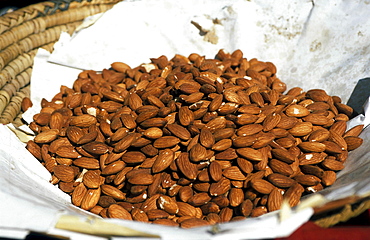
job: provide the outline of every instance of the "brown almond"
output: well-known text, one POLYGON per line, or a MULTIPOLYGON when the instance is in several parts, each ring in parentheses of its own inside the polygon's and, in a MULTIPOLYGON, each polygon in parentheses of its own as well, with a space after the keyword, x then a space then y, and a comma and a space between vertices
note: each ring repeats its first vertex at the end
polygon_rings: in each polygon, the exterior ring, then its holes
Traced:
POLYGON ((246 179, 246 174, 245 174, 239 169, 240 168, 236 166, 232 166, 227 168, 222 171, 222 175, 227 178, 231 180, 240 180, 242 181, 246 179))
POLYGON ((297 206, 300 201, 303 191, 304 193, 304 188, 298 183, 297 183, 292 186, 284 193, 283 198, 288 200, 289 205, 292 207, 297 206))
POLYGON ((320 153, 317 153, 313 152, 311 153, 305 153, 300 155, 299 158, 299 164, 301 165, 312 164, 316 164, 322 162, 325 158, 325 156, 320 153))
POLYGON ((97 123, 97 119, 93 116, 88 114, 84 114, 79 116, 73 116, 75 117, 71 118, 70 125, 84 128, 85 127, 89 127, 89 126, 97 123))
POLYGON ((78 158, 82 156, 76 151, 76 149, 72 146, 61 146, 56 150, 56 154, 60 157, 65 158, 78 158))
POLYGON ((324 90, 320 89, 313 89, 306 92, 306 96, 316 102, 327 102, 330 97, 324 90))
POLYGON ((176 124, 168 124, 166 126, 171 133, 177 137, 183 140, 189 140, 191 136, 189 131, 187 129, 180 125, 176 124))
POLYGON ((344 138, 349 136, 353 136, 358 137, 362 131, 364 127, 363 123, 362 125, 358 125, 353 127, 345 132, 343 136, 344 138))
POLYGON ((270 194, 270 193, 275 187, 269 182, 265 180, 261 179, 254 179, 250 181, 251 187, 258 192, 264 194, 270 194))
POLYGON ((83 176, 83 181, 84 185, 88 188, 98 188, 100 186, 101 180, 100 171, 92 170, 88 170, 83 176))
POLYGON ((325 171, 323 174, 322 178, 321 176, 321 181, 324 186, 331 186, 336 180, 336 173, 333 171, 325 171))
POLYGON ((108 214, 110 218, 116 218, 128 220, 132 220, 132 216, 131 215, 126 209, 121 206, 117 204, 113 204, 108 207, 108 210, 107 214, 108 214))
POLYGON ((71 201, 74 205, 79 207, 80 206, 85 195, 87 191, 87 189, 83 183, 81 181, 75 188, 73 192, 72 191, 71 201))
POLYGON ((73 164, 79 167, 85 168, 88 169, 99 169, 100 167, 99 161, 97 159, 85 157, 80 157, 82 158, 78 158, 74 160, 73 159, 73 164))
POLYGON ((170 197, 165 195, 161 195, 157 200, 157 201, 159 208, 167 212, 172 215, 176 214, 179 212, 179 208, 176 201, 170 197))
POLYGON ((157 173, 162 171, 169 167, 174 160, 175 154, 174 156, 174 152, 170 149, 166 149, 159 151, 159 152, 158 156, 154 162, 152 167, 152 171, 153 173, 157 173))
POLYGON ((352 151, 352 150, 356 149, 362 145, 363 141, 363 139, 359 137, 355 136, 348 136, 344 137, 344 139, 347 145, 347 149, 348 151, 352 151))
POLYGON ((264 159, 263 154, 259 151, 252 148, 247 147, 245 148, 240 148, 236 150, 236 151, 240 156, 249 160, 256 161, 262 161, 264 159))
POLYGON ((343 136, 343 135, 346 131, 347 125, 347 121, 341 120, 342 121, 337 121, 330 127, 330 131, 332 132, 336 132, 338 135, 343 136))
POLYGON ((325 151, 326 147, 326 145, 322 143, 318 142, 302 142, 297 146, 304 152, 321 152, 325 151))
POLYGON ((202 128, 200 132, 199 139, 200 144, 207 148, 211 148, 214 145, 215 141, 214 137, 212 133, 209 129, 206 128, 202 128))
POLYGON ((115 174, 122 170, 126 165, 126 163, 120 160, 116 161, 115 161, 105 166, 103 170, 102 171, 102 175, 110 175, 115 174))
POLYGON ((274 185, 279 188, 288 188, 295 184, 296 182, 292 179, 288 177, 278 173, 273 173, 267 176, 268 181, 272 183, 274 185))
POLYGON ((310 114, 309 110, 305 107, 300 105, 295 104, 291 104, 293 105, 288 106, 285 111, 286 115, 292 117, 296 117, 301 118, 299 117, 304 117, 310 114))
POLYGON ((310 175, 304 174, 306 175, 298 175, 294 177, 294 181, 295 179, 299 184, 307 186, 312 186, 316 185, 322 181, 314 175, 310 175))
POLYGON ((191 180, 195 180, 197 176, 198 171, 197 167, 194 163, 190 162, 188 153, 182 152, 178 157, 176 161, 176 164, 179 169, 184 175, 187 178, 191 180))
POLYGON ((71 182, 73 181, 75 176, 75 172, 73 168, 70 166, 62 165, 58 165, 54 167, 53 170, 54 173, 57 178, 64 182, 71 182))
POLYGON ((276 159, 271 159, 268 164, 273 171, 274 172, 279 173, 283 175, 288 176, 292 175, 294 173, 292 168, 291 167, 291 166, 286 163, 276 159))
POLYGON ((162 127, 166 125, 168 121, 166 118, 150 118, 145 120, 140 123, 140 126, 144 128, 157 127, 162 127))
POLYGON ((125 163, 130 164, 134 164, 141 163, 145 161, 146 157, 142 152, 138 151, 129 151, 122 154, 121 160, 122 159, 125 163))
POLYGON ((212 196, 219 196, 225 193, 231 188, 230 181, 230 180, 226 178, 223 178, 219 181, 211 184, 209 191, 209 194, 212 196))
POLYGON ((264 132, 270 131, 277 126, 281 119, 281 115, 274 113, 272 113, 267 116, 263 122, 263 131, 266 131, 264 132))
POLYGON ((228 149, 227 149, 221 152, 215 154, 215 159, 220 160, 232 160, 237 158, 238 156, 235 150, 236 149, 230 148, 228 149))
POLYGON ((183 202, 177 202, 177 204, 179 208, 179 210, 177 214, 181 217, 182 216, 186 216, 195 217, 197 215, 197 211, 195 207, 187 203, 183 202))
POLYGON ((153 142, 153 146, 156 148, 160 148, 160 149, 173 147, 173 146, 177 145, 180 141, 180 139, 176 137, 172 136, 164 136, 157 139, 153 142))
POLYGON ((209 169, 209 174, 212 179, 217 182, 217 181, 221 180, 222 176, 222 168, 220 164, 216 161, 213 161, 209 166, 208 171, 209 169))
POLYGON ((129 134, 122 138, 114 147, 114 151, 118 153, 122 152, 132 145, 140 136, 141 134, 137 135, 139 134, 131 133, 133 134, 129 134))
POLYGON ((104 184, 100 186, 101 188, 102 193, 115 199, 116 200, 125 200, 126 196, 126 194, 122 192, 122 191, 111 185, 105 184, 104 184))
POLYGON ((283 196, 281 192, 276 188, 274 188, 271 192, 268 197, 267 204, 267 208, 269 212, 275 211, 280 209, 283 201, 283 196))
POLYGON ((313 142, 322 142, 326 141, 329 137, 330 136, 330 132, 326 129, 319 129, 314 131, 309 135, 308 140, 308 141, 313 142))
POLYGON ((335 171, 339 171, 343 169, 344 167, 343 163, 341 162, 330 158, 326 158, 325 160, 320 163, 323 168, 329 170, 335 171))
POLYGON ((330 120, 330 118, 326 117, 327 116, 312 113, 303 118, 303 120, 307 122, 311 122, 314 125, 320 125, 318 126, 326 125, 330 120))
POLYGON ((207 156, 207 149, 203 146, 201 144, 197 143, 190 149, 189 156, 190 160, 194 162, 199 162, 205 160, 207 156))
POLYGON ((244 198, 244 191, 240 188, 231 188, 228 195, 231 207, 236 207, 240 205, 243 202, 244 198))
POLYGON ((294 162, 296 160, 295 156, 288 151, 283 149, 272 149, 271 152, 274 157, 289 164, 294 162))
POLYGON ((317 176, 315 177, 321 178, 323 177, 324 171, 323 169, 317 166, 313 165, 303 165, 299 168, 301 168, 302 173, 317 176))
POLYGON ((129 177, 128 178, 128 182, 132 184, 139 185, 150 185, 154 180, 153 176, 149 173, 139 172, 141 173, 137 173, 129 177))
POLYGON ((340 154, 342 152, 342 148, 337 144, 331 141, 323 141, 325 142, 321 142, 325 145, 325 152, 331 154, 340 154))
POLYGON ((51 130, 44 131, 36 135, 35 139, 34 137, 34 142, 39 143, 49 143, 56 139, 58 137, 59 131, 58 129, 49 129, 51 130))
POLYGON ((201 206, 207 203, 211 200, 211 198, 208 193, 204 192, 200 192, 193 195, 188 201, 189 204, 196 207, 201 206))
POLYGON ((88 189, 85 194, 81 202, 81 203, 80 207, 85 210, 89 210, 96 206, 99 200, 101 194, 101 190, 100 188, 96 188, 94 189, 88 189))
POLYGON ((109 149, 107 145, 101 142, 94 141, 83 145, 82 148, 89 153, 95 155, 101 155, 107 153, 109 149))
POLYGON ((307 122, 299 122, 295 124, 295 126, 290 129, 289 128, 289 133, 293 135, 295 137, 301 137, 309 134, 313 131, 312 124, 313 123, 307 122))
POLYGON ((223 151, 231 147, 233 142, 232 141, 231 139, 223 139, 219 141, 214 144, 211 149, 217 151, 223 151))

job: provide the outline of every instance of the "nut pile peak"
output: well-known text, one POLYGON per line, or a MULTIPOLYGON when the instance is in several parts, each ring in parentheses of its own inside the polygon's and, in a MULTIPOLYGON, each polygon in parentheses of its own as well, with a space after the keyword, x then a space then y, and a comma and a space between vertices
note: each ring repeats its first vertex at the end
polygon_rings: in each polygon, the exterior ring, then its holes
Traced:
POLYGON ((298 87, 287 90, 285 84, 276 75, 276 68, 274 63, 245 58, 239 49, 230 54, 221 49, 212 60, 194 53, 187 56, 175 55, 172 59, 162 56, 150 59, 150 63, 133 68, 124 63, 116 62, 102 72, 84 71, 79 74, 72 88, 62 86, 50 103, 43 98, 41 112, 35 115, 30 127, 36 134, 34 140, 28 142, 26 147, 52 174, 52 183, 71 196, 72 204, 106 218, 117 218, 189 228, 256 217, 279 209, 285 198, 291 206, 297 205, 303 195, 318 191, 336 182, 336 172, 343 169, 348 153, 361 145, 362 139, 358 137, 363 126, 346 129, 346 122, 353 116, 353 110, 342 102, 339 97, 329 95, 322 89, 304 90, 298 87))

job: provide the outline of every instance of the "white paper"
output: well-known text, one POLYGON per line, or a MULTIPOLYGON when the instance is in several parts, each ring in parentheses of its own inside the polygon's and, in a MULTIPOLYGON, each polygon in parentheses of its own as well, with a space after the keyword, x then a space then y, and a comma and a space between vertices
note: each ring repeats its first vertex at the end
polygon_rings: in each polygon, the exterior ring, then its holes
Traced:
MULTIPOLYGON (((37 103, 41 97, 49 99, 59 91, 60 85, 71 86, 81 69, 101 70, 110 67, 111 62, 118 61, 129 63, 131 68, 164 54, 170 59, 176 54, 188 55, 194 52, 211 58, 222 48, 230 52, 240 48, 248 59, 253 58, 273 62, 278 68, 278 77, 290 87, 300 86, 304 89, 321 88, 326 90, 328 94, 340 96, 345 104, 358 79, 369 77, 368 59, 370 34, 368 28, 370 20, 367 16, 370 6, 363 1, 353 2, 335 0, 323 1, 287 1, 281 0, 270 2, 260 0, 250 1, 200 1, 190 0, 173 2, 164 0, 159 1, 143 0, 134 2, 126 1, 118 4, 111 10, 101 16, 94 25, 77 33, 71 37, 63 34, 52 55, 40 49, 35 61, 31 82, 31 93, 35 108, 26 114, 25 118, 32 122, 32 115, 38 112, 37 103), (198 29, 191 21, 196 22, 209 36, 201 36, 198 29)), ((50 175, 24 148, 23 144, 18 141, 6 127, 0 125, 0 141, 8 143, 0 146, 0 164, 3 174, 0 175, 0 201, 9 203, 0 207, 0 211, 11 219, 0 218, 0 227, 27 229, 52 233, 62 231, 52 227, 60 214, 76 214, 86 219, 90 214, 69 204, 69 197, 48 182, 50 175), (33 219, 37 215, 42 215, 43 219, 39 221, 20 221, 18 217, 26 211, 26 219, 33 219)), ((186 230, 111 219, 105 221, 161 235, 162 239, 174 239, 174 237, 185 239, 257 239, 287 236, 310 218, 313 209, 308 208, 298 212, 294 212, 283 222, 279 222, 279 212, 268 214, 258 218, 218 225, 218 234, 210 234, 216 230, 212 227, 206 227, 186 230)), ((321 193, 330 200, 333 200, 355 194, 365 195, 370 193, 368 176, 370 167, 368 154, 370 130, 366 129, 361 136, 365 139, 364 145, 350 155, 345 169, 338 174, 338 182, 321 193)), ((366 114, 357 118, 355 124, 366 124, 370 122, 366 114)))

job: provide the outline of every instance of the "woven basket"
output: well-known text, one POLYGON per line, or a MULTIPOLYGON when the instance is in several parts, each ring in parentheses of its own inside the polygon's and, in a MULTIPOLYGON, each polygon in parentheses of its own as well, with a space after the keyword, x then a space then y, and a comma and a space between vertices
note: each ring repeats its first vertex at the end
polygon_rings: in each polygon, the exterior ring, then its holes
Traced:
POLYGON ((24 97, 29 97, 30 93, 30 78, 32 71, 33 60, 38 48, 42 47, 52 53, 54 43, 58 40, 62 31, 72 33, 84 18, 107 10, 113 7, 113 5, 122 0, 55 0, 31 5, 0 17, 0 123, 5 124, 13 122, 16 125, 21 124, 21 102, 24 97))
MULTIPOLYGON (((38 48, 42 47, 52 53, 54 43, 58 40, 61 32, 64 31, 72 33, 84 18, 110 9, 115 4, 122 0, 55 0, 32 5, 12 12, 0 17, 0 123, 5 124, 12 123, 16 125, 23 124, 21 120, 21 105, 22 99, 30 96, 30 78, 32 71, 33 60, 38 48)), ((349 219, 358 215, 370 207, 370 199, 363 200, 345 204, 331 211, 315 215, 312 220, 322 227, 329 227, 349 219)))

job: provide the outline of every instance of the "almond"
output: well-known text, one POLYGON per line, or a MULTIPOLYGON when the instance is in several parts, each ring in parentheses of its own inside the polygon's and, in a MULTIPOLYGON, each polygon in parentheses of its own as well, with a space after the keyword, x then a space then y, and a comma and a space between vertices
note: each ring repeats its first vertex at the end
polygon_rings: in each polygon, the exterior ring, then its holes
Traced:
POLYGON ((118 160, 119 161, 115 161, 105 166, 101 173, 103 174, 101 175, 110 175, 115 174, 122 170, 126 165, 124 161, 118 160))
POLYGON ((94 141, 83 145, 82 148, 89 153, 95 155, 101 155, 107 153, 109 149, 107 145, 103 143, 95 141, 94 141))
POLYGON ((219 141, 214 144, 213 144, 211 149, 217 151, 223 151, 231 147, 233 142, 232 141, 231 139, 223 139, 219 141))
POLYGON ((100 176, 100 172, 95 170, 88 170, 83 176, 83 181, 84 185, 88 188, 98 188, 100 186, 101 180, 100 176))
POLYGON ((174 160, 174 152, 170 149, 165 149, 160 151, 158 156, 156 160, 154 162, 152 167, 152 171, 153 173, 157 173, 162 171, 169 167, 174 160))
POLYGON ((322 142, 326 141, 329 137, 330 136, 330 132, 326 129, 319 129, 314 131, 309 135, 308 140, 308 141, 313 142, 322 142))
POLYGON ((177 137, 183 140, 189 140, 191 136, 189 131, 185 128, 180 125, 176 124, 169 124, 166 126, 171 133, 177 137))
POLYGON ((172 215, 176 214, 179 212, 179 208, 176 201, 170 197, 169 196, 161 195, 157 200, 160 209, 161 209, 167 212, 172 215))
POLYGON ((272 159, 269 161, 269 165, 272 170, 277 173, 279 173, 286 176, 291 176, 289 175, 293 174, 293 169, 287 163, 280 161, 276 159, 272 159))
POLYGON ((113 204, 108 207, 108 212, 107 212, 110 218, 116 218, 128 220, 132 220, 132 216, 131 215, 126 209, 121 206, 117 204, 113 204))
POLYGON ((81 181, 75 188, 72 194, 71 200, 74 205, 79 207, 81 204, 84 197, 87 192, 87 188, 85 186, 81 181))
POLYGON ((139 185, 150 185, 154 180, 153 176, 149 173, 138 173, 136 174, 135 174, 131 177, 128 178, 128 182, 132 184, 139 185))
POLYGON ((304 193, 304 188, 298 183, 297 183, 292 186, 284 193, 283 198, 288 200, 289 205, 292 207, 296 206, 300 201, 303 191, 304 193))
POLYGON ((97 119, 93 116, 88 114, 84 114, 82 115, 73 117, 70 122, 70 125, 78 127, 89 127, 89 126, 97 123, 97 119))
POLYGON ((242 203, 244 199, 244 193, 242 189, 238 188, 231 188, 228 195, 230 203, 230 206, 235 207, 239 206, 242 203))
POLYGON ((79 158, 78 158, 74 160, 73 159, 73 164, 79 167, 89 169, 99 169, 100 167, 99 161, 93 158, 83 157, 79 158))
POLYGON ((59 131, 58 129, 49 129, 51 130, 47 130, 40 133, 34 138, 34 141, 37 143, 49 143, 56 139, 58 137, 59 131))
POLYGON ((315 176, 313 175, 309 175, 305 174, 307 175, 298 175, 294 177, 294 181, 295 179, 299 184, 307 186, 313 186, 321 182, 321 180, 315 176))
POLYGON ((267 208, 269 212, 275 211, 280 209, 281 205, 283 201, 283 196, 281 192, 276 188, 274 188, 271 192, 268 197, 267 204, 267 208))
POLYGON ((268 115, 263 122, 263 131, 266 131, 264 132, 270 131, 277 126, 281 119, 281 115, 275 113, 271 113, 273 114, 268 115))
POLYGON ((248 160, 257 161, 261 161, 263 160, 263 156, 262 153, 255 149, 246 147, 247 148, 240 148, 235 151, 242 157, 247 159, 248 160))
POLYGON ((364 127, 364 125, 359 125, 352 127, 352 128, 345 132, 343 136, 344 138, 350 136, 358 137, 362 131, 364 127))
POLYGON ((71 182, 73 181, 75 176, 75 172, 73 168, 70 166, 62 165, 58 165, 53 168, 53 169, 55 176, 59 178, 62 181, 67 182, 71 182))
POLYGON ((271 152, 274 157, 280 160, 289 164, 294 162, 296 160, 295 156, 288 151, 283 149, 272 149, 271 152))
POLYGON ((116 200, 125 200, 126 196, 127 195, 120 190, 113 186, 105 184, 103 184, 99 187, 101 187, 101 192, 108 196, 109 196, 115 199, 116 200))
POLYGON ((177 145, 180 141, 180 139, 176 137, 172 136, 164 136, 157 139, 153 142, 153 146, 156 148, 160 148, 160 149, 173 147, 173 146, 177 145))
POLYGON ((362 145, 363 141, 363 139, 359 137, 355 136, 347 136, 345 137, 344 138, 344 139, 347 145, 347 150, 350 151, 354 150, 360 146, 362 145))
POLYGON ((298 145, 298 146, 302 151, 307 152, 321 152, 325 151, 326 147, 326 145, 322 143, 318 142, 303 142, 299 144, 298 145))
POLYGON ((213 161, 209 166, 209 174, 212 179, 217 182, 217 181, 221 180, 222 176, 222 170, 221 166, 217 161, 213 161))
POLYGON ((217 196, 221 195, 225 193, 229 190, 231 186, 230 185, 230 180, 226 178, 223 178, 219 181, 211 184, 209 191, 210 195, 213 196, 217 196))
POLYGON ((301 137, 307 135, 311 133, 313 129, 312 127, 312 123, 308 122, 297 122, 294 127, 292 127, 289 131, 289 133, 296 137, 301 137))
POLYGON ((222 175, 227 178, 231 180, 244 180, 246 179, 246 175, 239 169, 240 168, 236 166, 232 166, 227 168, 222 171, 222 175))
POLYGON ((88 189, 85 194, 81 202, 81 203, 80 207, 85 210, 89 210, 96 206, 97 202, 98 203, 101 193, 101 189, 100 188, 97 188, 93 189, 88 189))
POLYGON ((292 117, 296 117, 301 118, 299 117, 304 117, 310 114, 309 110, 305 107, 300 105, 295 104, 291 104, 293 105, 288 106, 285 111, 286 115, 292 117))
POLYGON ((288 188, 295 184, 296 182, 292 179, 288 177, 278 173, 273 173, 269 175, 268 176, 267 178, 269 182, 270 182, 274 185, 279 188, 288 188))
POLYGON ((189 159, 189 155, 186 153, 181 153, 178 157, 176 161, 176 164, 179 169, 184 175, 186 177, 191 180, 192 180, 196 179, 198 171, 197 167, 195 164, 191 163, 189 159))

